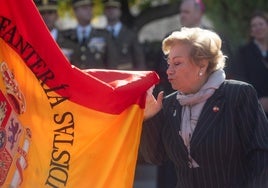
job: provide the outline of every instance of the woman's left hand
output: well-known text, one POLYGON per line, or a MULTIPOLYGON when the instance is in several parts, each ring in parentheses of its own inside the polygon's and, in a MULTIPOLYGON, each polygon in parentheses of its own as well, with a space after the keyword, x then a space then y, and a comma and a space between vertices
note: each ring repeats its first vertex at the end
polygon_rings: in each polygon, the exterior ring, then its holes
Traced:
POLYGON ((161 93, 160 91, 158 95, 156 100, 152 93, 153 92, 147 92, 146 100, 146 104, 144 114, 144 120, 146 120, 152 117, 158 113, 161 110, 162 106, 162 102, 164 97, 164 93, 162 90, 161 93))

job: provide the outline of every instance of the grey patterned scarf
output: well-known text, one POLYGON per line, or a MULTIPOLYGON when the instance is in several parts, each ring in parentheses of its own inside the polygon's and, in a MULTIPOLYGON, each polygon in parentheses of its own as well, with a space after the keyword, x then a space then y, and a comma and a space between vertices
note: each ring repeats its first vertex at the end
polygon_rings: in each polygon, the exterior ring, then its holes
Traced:
POLYGON ((199 166, 195 161, 190 155, 190 142, 193 132, 195 128, 200 114, 205 103, 210 96, 212 96, 216 89, 218 89, 220 85, 224 82, 225 78, 225 72, 222 70, 217 70, 210 75, 207 81, 201 88, 197 93, 193 94, 184 95, 179 92, 178 91, 177 98, 177 99, 182 106, 182 113, 181 130, 180 134, 184 142, 184 143, 188 150, 188 154, 189 158, 190 166, 194 168, 199 167, 199 166))

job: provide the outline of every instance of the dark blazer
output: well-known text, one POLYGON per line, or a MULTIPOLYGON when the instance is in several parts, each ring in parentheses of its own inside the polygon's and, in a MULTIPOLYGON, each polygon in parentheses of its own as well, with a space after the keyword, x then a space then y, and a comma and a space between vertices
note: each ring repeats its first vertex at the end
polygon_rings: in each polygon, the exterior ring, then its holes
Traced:
POLYGON ((142 46, 139 42, 136 33, 128 28, 124 25, 122 25, 122 27, 119 32, 117 36, 113 38, 114 40, 115 46, 119 55, 119 58, 118 69, 129 70, 144 70, 146 69, 144 52, 142 46))
POLYGON ((63 32, 65 42, 62 46, 65 48, 72 49, 72 53, 70 55, 70 59, 71 63, 79 68, 83 69, 94 68, 116 69, 118 62, 118 57, 117 52, 115 48, 115 44, 114 44, 109 32, 104 29, 100 29, 92 28, 90 34, 86 40, 84 44, 80 44, 76 33, 76 29, 72 29, 64 31, 63 32))
POLYGON ((252 41, 247 44, 239 48, 237 55, 237 60, 234 65, 235 67, 235 79, 238 79, 250 83, 254 86, 257 91, 258 97, 261 97, 268 96, 268 56, 266 60, 265 60, 256 44, 252 41), (267 66, 266 68, 265 63, 266 61, 267 66))
POLYGON ((179 135, 181 118, 181 110, 182 108, 176 99, 176 92, 166 97, 163 102, 163 109, 154 117, 144 122, 141 140, 140 151, 146 161, 156 164, 161 164, 168 159, 174 163, 177 175, 177 188, 268 188, 268 122, 260 105, 257 101, 257 96, 255 90, 251 85, 241 82, 231 80, 224 82, 218 90, 209 98, 204 106, 193 134, 190 145, 191 149, 191 155, 199 165, 199 168, 190 168, 188 164, 187 150, 182 139, 179 135))

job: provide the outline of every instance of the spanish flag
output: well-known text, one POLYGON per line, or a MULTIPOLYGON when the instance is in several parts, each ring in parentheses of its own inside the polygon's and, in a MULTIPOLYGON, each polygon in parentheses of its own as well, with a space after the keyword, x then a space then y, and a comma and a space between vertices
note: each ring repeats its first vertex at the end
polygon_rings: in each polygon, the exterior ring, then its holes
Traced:
POLYGON ((0 0, 0 126, 0 187, 25 188, 47 187, 90 188, 132 188, 135 169, 145 101, 145 94, 148 88, 157 83, 159 79, 155 72, 150 71, 80 70, 70 65, 70 64, 54 41, 42 20, 32 0, 0 0))

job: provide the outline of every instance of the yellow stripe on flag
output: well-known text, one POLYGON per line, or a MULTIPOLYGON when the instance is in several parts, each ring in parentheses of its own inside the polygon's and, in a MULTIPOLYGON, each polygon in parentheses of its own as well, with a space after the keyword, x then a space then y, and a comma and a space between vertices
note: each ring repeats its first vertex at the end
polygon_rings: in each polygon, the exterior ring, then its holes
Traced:
MULTIPOLYGON (((46 96, 42 91, 40 85, 33 75, 16 53, 0 39, 0 53, 1 63, 8 62, 9 70, 13 72, 14 80, 18 81, 19 90, 25 98, 26 112, 20 115, 18 119, 22 127, 27 127, 31 132, 31 139, 29 149, 25 161, 27 161, 27 168, 23 170, 23 177, 19 177, 17 181, 11 185, 21 184, 21 187, 33 187, 33 185, 44 185, 74 187, 89 187, 93 186, 97 188, 108 187, 132 187, 133 180, 140 134, 141 128, 141 121, 143 117, 143 110, 136 104, 129 107, 119 115, 114 115, 100 112, 86 108, 67 100, 59 109, 51 109, 46 96), (16 78, 24 78, 19 80, 16 78), (19 182, 23 179, 23 182, 19 182)), ((2 74, 1 85, 1 90, 6 97, 7 95, 6 87, 3 81, 4 79, 2 74)), ((14 175, 17 164, 13 163, 12 169, 9 173, 10 179, 14 175)), ((8 186, 10 182, 2 186, 8 186)), ((23 147, 21 142, 19 147, 23 147)))

